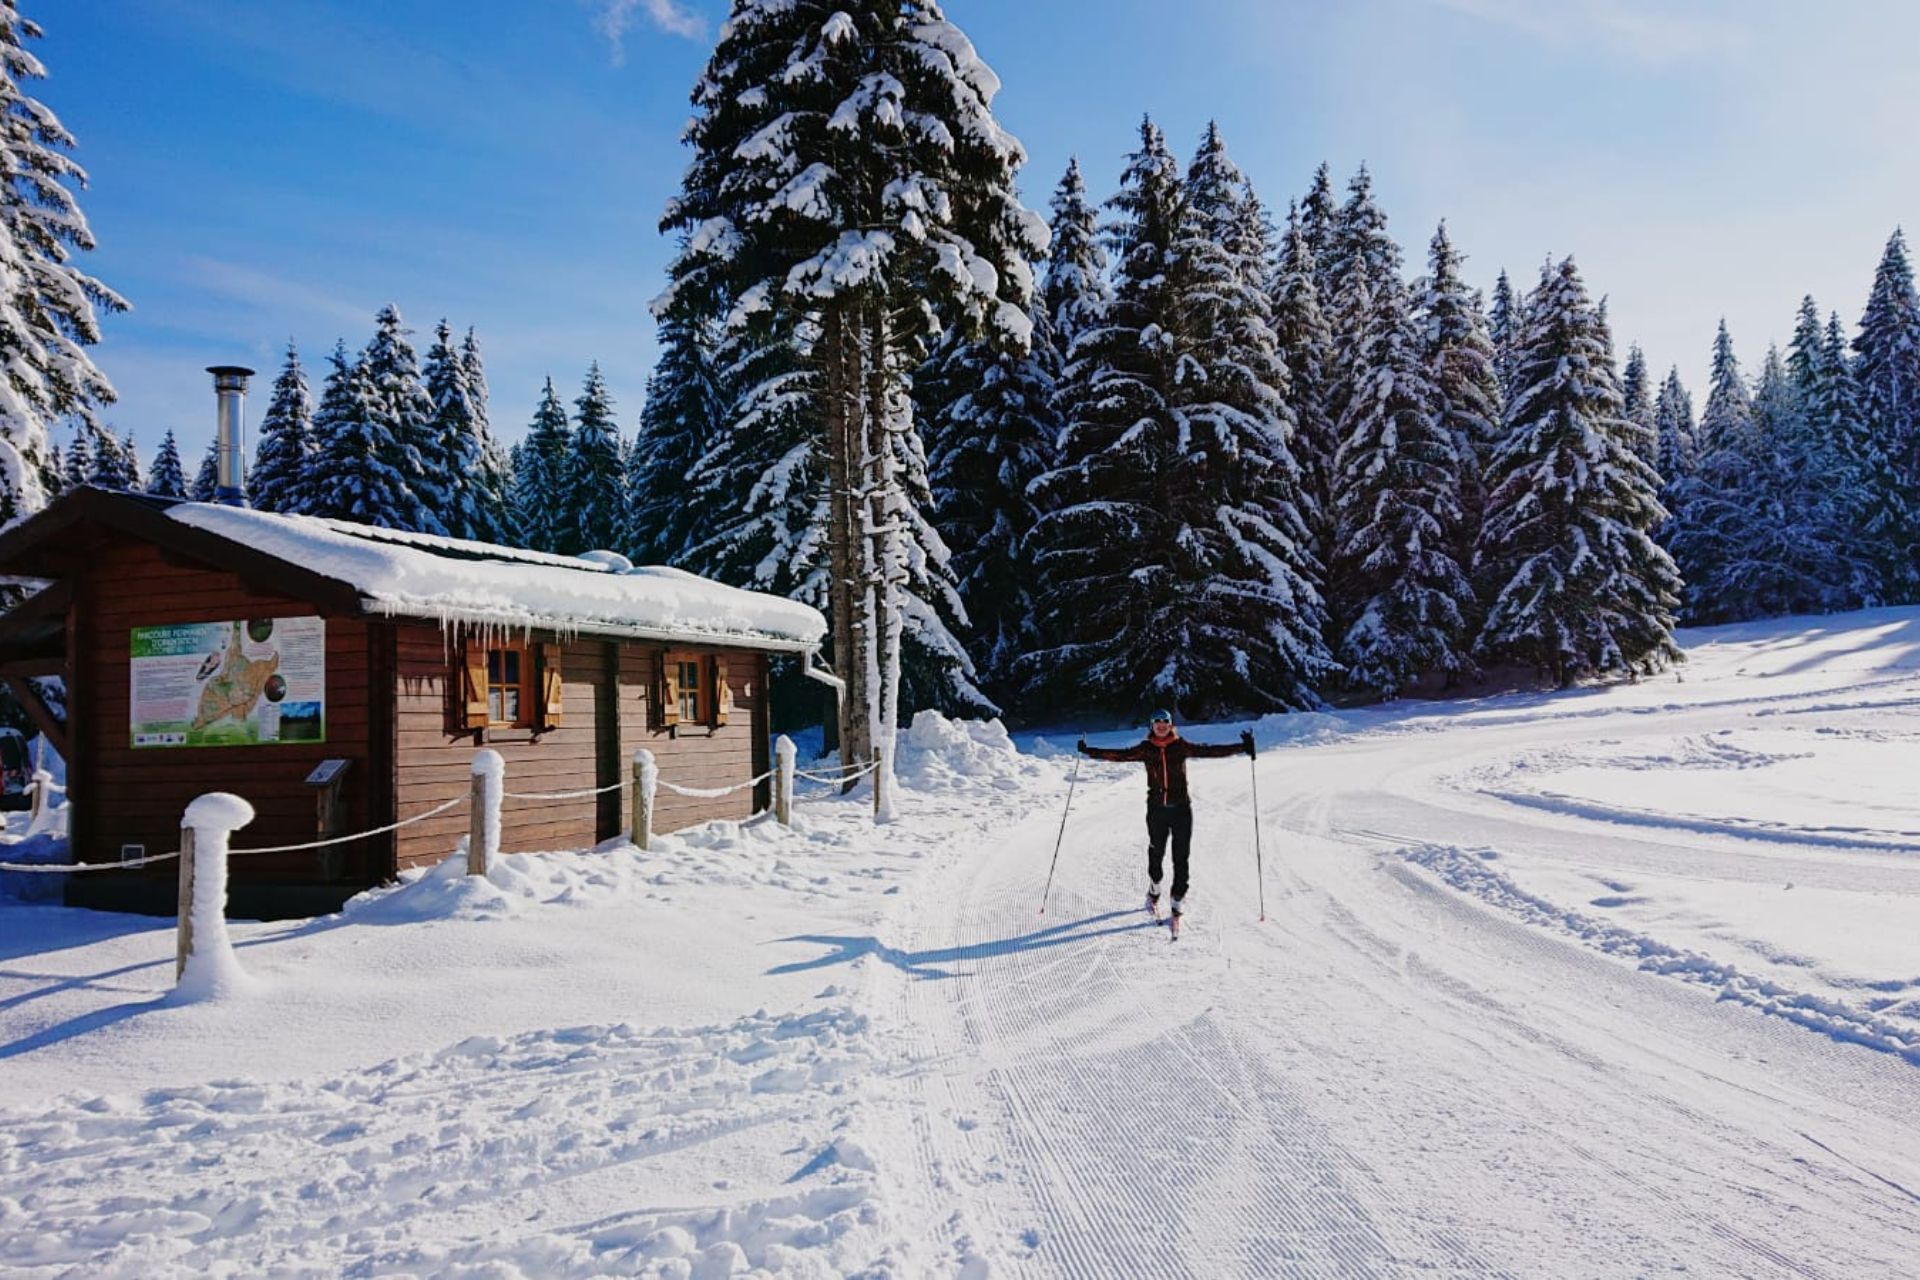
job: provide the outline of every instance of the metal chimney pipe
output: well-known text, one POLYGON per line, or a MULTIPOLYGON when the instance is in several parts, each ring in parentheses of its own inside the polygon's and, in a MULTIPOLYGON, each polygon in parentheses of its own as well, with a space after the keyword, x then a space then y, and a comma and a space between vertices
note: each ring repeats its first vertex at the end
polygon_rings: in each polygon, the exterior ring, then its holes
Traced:
POLYGON ((238 366, 211 366, 206 370, 213 376, 218 402, 216 447, 217 475, 215 501, 224 505, 247 506, 244 488, 244 402, 249 379, 255 370, 238 366))

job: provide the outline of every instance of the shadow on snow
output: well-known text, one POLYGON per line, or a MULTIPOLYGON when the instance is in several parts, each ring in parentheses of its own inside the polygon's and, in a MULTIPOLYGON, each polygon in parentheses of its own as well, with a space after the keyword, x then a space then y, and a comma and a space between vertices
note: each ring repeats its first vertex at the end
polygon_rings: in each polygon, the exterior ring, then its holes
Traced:
POLYGON ((874 936, 803 935, 786 938, 781 942, 810 944, 829 948, 827 953, 814 959, 781 965, 766 971, 771 975, 790 974, 850 963, 869 955, 915 978, 940 979, 964 976, 963 972, 940 967, 1033 951, 1157 926, 1135 909, 1102 913, 1012 937, 946 948, 910 951, 886 945, 874 936), (1131 923, 1111 924, 1119 919, 1130 919, 1131 923))

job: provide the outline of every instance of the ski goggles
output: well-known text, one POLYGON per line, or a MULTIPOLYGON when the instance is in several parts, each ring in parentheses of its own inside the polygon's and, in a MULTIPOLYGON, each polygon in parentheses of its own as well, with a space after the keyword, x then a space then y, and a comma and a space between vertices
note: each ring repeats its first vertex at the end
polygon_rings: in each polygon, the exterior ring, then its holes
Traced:
POLYGON ((1167 711, 1155 711, 1150 718, 1150 723, 1155 724, 1171 724, 1173 720, 1172 714, 1167 711))

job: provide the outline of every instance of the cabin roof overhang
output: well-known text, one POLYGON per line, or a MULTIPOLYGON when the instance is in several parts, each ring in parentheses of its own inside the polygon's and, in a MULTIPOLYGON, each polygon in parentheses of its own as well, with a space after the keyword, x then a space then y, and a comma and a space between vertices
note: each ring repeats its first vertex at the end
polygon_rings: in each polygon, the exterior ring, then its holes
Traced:
POLYGON ((15 653, 20 642, 46 643, 47 590, 59 591, 84 571, 103 536, 118 534, 150 543, 172 556, 234 573, 252 587, 312 603, 327 615, 432 621, 445 628, 591 635, 653 643, 733 647, 804 654, 818 651, 826 628, 818 613, 794 602, 728 587, 671 569, 642 569, 625 576, 601 562, 329 521, 83 487, 0 533, 0 575, 49 580, 54 584, 0 619, 0 649, 15 653), (658 606, 663 599, 685 613, 719 619, 721 626, 683 623, 658 606), (773 619, 771 627, 723 625, 732 614, 773 619))

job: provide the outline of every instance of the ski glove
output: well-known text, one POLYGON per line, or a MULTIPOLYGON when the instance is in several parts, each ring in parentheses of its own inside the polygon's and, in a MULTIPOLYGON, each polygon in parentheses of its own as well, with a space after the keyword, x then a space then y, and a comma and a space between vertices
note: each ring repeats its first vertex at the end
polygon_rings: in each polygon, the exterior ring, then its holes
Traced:
POLYGON ((1242 744, 1248 757, 1257 758, 1257 754, 1253 735, 1250 730, 1243 730, 1240 736, 1242 744))

